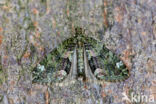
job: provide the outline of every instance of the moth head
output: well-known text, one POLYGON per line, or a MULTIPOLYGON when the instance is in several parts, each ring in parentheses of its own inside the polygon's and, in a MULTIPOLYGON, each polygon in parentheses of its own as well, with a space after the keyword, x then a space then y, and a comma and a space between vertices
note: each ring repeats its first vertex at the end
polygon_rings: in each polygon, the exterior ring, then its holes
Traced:
POLYGON ((75 36, 79 36, 83 34, 84 32, 84 30, 80 27, 75 27, 75 36))

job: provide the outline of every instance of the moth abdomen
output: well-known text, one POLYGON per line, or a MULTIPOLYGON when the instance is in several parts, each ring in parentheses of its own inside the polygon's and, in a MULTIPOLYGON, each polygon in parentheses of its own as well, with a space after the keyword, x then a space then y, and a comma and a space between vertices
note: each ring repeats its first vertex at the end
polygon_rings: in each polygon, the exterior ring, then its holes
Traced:
POLYGON ((77 65, 78 71, 78 76, 84 76, 85 75, 84 64, 84 59, 83 52, 84 52, 83 48, 78 48, 77 51, 77 63, 78 61, 77 65))

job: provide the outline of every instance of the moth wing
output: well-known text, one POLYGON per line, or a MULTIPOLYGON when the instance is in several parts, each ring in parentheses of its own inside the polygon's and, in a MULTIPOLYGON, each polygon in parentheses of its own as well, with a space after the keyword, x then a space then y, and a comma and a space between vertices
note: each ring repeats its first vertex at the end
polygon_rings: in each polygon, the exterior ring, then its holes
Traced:
POLYGON ((129 71, 124 63, 120 58, 119 56, 114 53, 106 47, 105 46, 103 43, 99 42, 96 40, 90 37, 86 38, 86 43, 88 46, 89 47, 88 50, 90 50, 88 54, 88 59, 89 65, 92 71, 92 72, 96 78, 96 79, 100 80, 111 81, 121 81, 127 79, 129 75, 129 71))
POLYGON ((66 78, 70 71, 71 65, 71 60, 70 58, 72 54, 72 52, 74 48, 73 48, 75 44, 75 40, 72 38, 70 38, 66 40, 62 42, 63 43, 58 46, 58 47, 53 50, 42 59, 33 70, 33 83, 57 83, 61 82, 66 78))

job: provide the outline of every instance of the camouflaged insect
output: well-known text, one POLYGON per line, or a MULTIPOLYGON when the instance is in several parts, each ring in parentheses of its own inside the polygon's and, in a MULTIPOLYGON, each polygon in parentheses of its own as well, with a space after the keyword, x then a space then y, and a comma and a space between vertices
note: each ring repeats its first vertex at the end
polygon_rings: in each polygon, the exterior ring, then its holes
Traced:
POLYGON ((46 56, 44 58, 34 69, 33 72, 33 82, 36 83, 49 83, 54 84, 52 83, 60 84, 58 83, 68 84, 73 81, 75 81, 81 79, 89 81, 120 81, 124 80, 129 77, 129 72, 125 65, 124 65, 123 61, 120 60, 120 58, 107 48, 106 49, 105 45, 98 41, 90 37, 86 37, 83 32, 81 28, 76 28, 76 34, 75 36, 64 41, 56 48, 50 53, 46 56))

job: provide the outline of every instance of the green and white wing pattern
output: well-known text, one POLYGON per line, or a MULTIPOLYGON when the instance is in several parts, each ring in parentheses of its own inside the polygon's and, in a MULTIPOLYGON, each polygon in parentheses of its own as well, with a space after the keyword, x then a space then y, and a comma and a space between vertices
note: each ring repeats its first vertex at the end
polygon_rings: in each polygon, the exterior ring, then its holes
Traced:
POLYGON ((122 60, 115 54, 107 48, 106 49, 105 45, 92 38, 87 38, 87 42, 90 47, 88 54, 88 60, 90 68, 91 68, 92 72, 94 75, 98 80, 113 81, 121 81, 127 79, 129 75, 129 71, 126 67, 122 60))
POLYGON ((56 48, 50 53, 46 56, 44 58, 34 69, 33 72, 33 82, 36 83, 60 83, 64 81, 64 80, 69 81, 73 78, 77 79, 80 74, 83 78, 84 77, 98 81, 121 81, 127 79, 129 75, 129 71, 126 67, 122 60, 115 54, 107 48, 106 49, 105 45, 91 37, 85 37, 87 36, 81 34, 77 34, 77 35, 64 41, 56 48), (84 73, 81 75, 80 71, 84 73))
POLYGON ((37 64, 37 65, 33 70, 33 83, 58 83, 63 81, 68 75, 70 71, 71 65, 71 57, 73 53, 73 51, 72 51, 74 47, 73 47, 75 43, 74 44, 74 39, 72 38, 70 38, 66 40, 51 52, 42 59, 44 60, 41 60, 41 62, 37 64))

